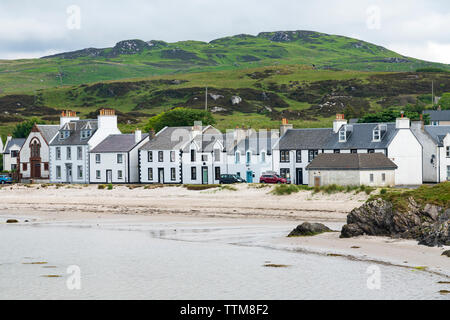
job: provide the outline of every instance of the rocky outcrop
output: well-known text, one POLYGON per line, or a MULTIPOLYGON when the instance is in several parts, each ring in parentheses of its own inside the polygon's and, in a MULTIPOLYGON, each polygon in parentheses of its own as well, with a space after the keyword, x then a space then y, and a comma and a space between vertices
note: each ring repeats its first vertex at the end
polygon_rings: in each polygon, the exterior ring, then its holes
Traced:
POLYGON ((289 234, 288 237, 313 236, 324 233, 328 232, 332 232, 333 231, 324 225, 319 223, 309 223, 307 222, 301 225, 300 225, 289 234))
POLYGON ((450 250, 446 250, 448 251, 444 251, 442 255, 442 256, 446 256, 450 258, 450 250))
POLYGON ((391 202, 381 199, 371 201, 352 211, 347 218, 347 225, 344 226, 341 233, 341 238, 349 238, 363 235, 378 236, 387 236, 396 238, 411 239, 418 240, 420 245, 433 246, 439 246, 450 245, 450 233, 449 228, 450 220, 450 209, 429 204, 419 204, 412 197, 404 201, 408 202, 400 209, 395 207, 391 202))
POLYGON ((19 221, 15 219, 9 219, 5 222, 8 224, 12 224, 20 222, 19 221))

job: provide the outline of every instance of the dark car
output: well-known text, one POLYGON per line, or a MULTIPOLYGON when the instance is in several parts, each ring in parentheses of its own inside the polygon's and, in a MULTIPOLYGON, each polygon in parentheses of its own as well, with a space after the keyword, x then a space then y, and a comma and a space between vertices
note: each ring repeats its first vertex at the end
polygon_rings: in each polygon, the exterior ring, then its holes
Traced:
POLYGON ((229 174, 225 174, 220 176, 220 184, 230 184, 241 183, 245 183, 246 181, 240 177, 236 175, 229 174))
POLYGON ((12 178, 10 176, 6 175, 0 175, 0 184, 11 184, 12 182, 12 178))
POLYGON ((271 175, 265 175, 261 176, 260 181, 260 183, 267 184, 287 184, 288 182, 288 180, 279 176, 280 175, 273 174, 269 174, 271 175))

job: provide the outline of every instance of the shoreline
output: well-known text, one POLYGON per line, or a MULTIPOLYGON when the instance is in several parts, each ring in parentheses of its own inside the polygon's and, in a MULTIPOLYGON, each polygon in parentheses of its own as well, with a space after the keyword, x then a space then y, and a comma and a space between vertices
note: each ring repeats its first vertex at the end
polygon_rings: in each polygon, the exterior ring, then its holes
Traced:
MULTIPOLYGON (((99 190, 95 187, 73 186, 58 189, 54 187, 44 188, 36 186, 30 187, 16 186, 11 189, 6 187, 0 189, 0 225, 5 225, 6 219, 15 218, 21 222, 15 226, 75 226, 79 225, 104 226, 112 225, 129 226, 162 226, 168 230, 172 228, 189 228, 193 226, 217 228, 241 228, 245 234, 245 228, 286 230, 286 235, 298 225, 304 222, 320 222, 337 231, 346 223, 346 216, 354 208, 361 205, 366 200, 366 195, 337 194, 333 195, 314 194, 307 192, 286 196, 274 196, 268 193, 269 189, 256 189, 245 186, 239 186, 237 191, 189 191, 180 187, 169 187, 147 190, 143 188, 131 189, 123 186, 110 190, 99 190)), ((365 236, 340 240, 338 231, 313 237, 288 238, 284 237, 270 237, 261 244, 253 245, 278 250, 289 250, 352 260, 364 261, 407 268, 417 272, 430 272, 450 278, 450 258, 442 256, 442 252, 450 248, 431 248, 418 245, 417 241, 365 236)))

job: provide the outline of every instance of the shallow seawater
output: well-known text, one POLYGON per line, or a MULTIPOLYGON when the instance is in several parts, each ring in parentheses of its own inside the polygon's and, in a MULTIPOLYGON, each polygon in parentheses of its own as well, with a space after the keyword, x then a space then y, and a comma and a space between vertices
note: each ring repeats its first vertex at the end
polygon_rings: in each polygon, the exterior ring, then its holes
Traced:
POLYGON ((260 247, 262 243, 283 235, 289 230, 281 226, 255 225, 244 225, 240 227, 213 227, 199 223, 152 223, 136 224, 110 223, 99 226, 87 224, 31 225, 0 226, 0 299, 253 299, 450 299, 438 293, 444 287, 437 282, 449 279, 431 273, 387 265, 379 265, 381 286, 380 290, 370 290, 366 284, 370 275, 366 272, 374 263, 348 260, 340 257, 331 257, 260 247), (74 265, 80 268, 81 290, 68 290, 67 281, 73 280, 73 273, 67 274, 68 267, 74 265), (278 268, 265 265, 284 266, 278 268))

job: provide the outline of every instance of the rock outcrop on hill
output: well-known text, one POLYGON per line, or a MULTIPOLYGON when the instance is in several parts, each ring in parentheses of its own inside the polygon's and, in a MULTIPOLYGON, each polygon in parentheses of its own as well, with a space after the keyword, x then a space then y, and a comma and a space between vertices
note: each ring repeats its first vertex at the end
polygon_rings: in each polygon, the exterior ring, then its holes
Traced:
POLYGON ((407 203, 398 209, 392 202, 386 200, 380 199, 368 202, 361 207, 354 210, 347 216, 347 224, 342 228, 341 238, 349 238, 363 235, 378 236, 387 236, 395 238, 412 239, 418 240, 420 245, 433 246, 446 246, 450 245, 450 208, 429 204, 418 203, 413 197, 405 199, 407 203))

